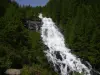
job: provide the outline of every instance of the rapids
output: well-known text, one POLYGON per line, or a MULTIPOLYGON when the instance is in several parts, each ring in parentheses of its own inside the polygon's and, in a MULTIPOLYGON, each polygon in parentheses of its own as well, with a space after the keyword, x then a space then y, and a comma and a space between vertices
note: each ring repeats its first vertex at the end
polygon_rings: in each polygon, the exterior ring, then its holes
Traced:
POLYGON ((84 64, 81 62, 80 58, 78 58, 73 54, 72 54, 70 49, 65 46, 64 36, 61 34, 59 30, 55 24, 52 20, 51 18, 47 18, 42 16, 42 14, 40 14, 39 17, 42 21, 43 23, 41 29, 41 37, 43 41, 43 42, 48 48, 49 49, 44 51, 46 54, 48 61, 52 63, 55 70, 56 71, 60 73, 62 75, 70 75, 70 73, 76 72, 83 73, 85 75, 91 75, 91 71, 92 67, 88 67, 84 64))

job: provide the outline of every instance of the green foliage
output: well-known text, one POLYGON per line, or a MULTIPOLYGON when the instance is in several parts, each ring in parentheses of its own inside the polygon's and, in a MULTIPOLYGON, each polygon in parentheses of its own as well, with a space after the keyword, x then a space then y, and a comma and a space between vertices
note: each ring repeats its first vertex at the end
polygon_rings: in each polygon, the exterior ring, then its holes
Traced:
POLYGON ((30 68, 26 65, 24 65, 22 70, 21 71, 21 75, 31 75, 30 68))
POLYGON ((19 7, 17 3, 15 2, 11 2, 13 3, 9 3, 8 7, 4 10, 6 10, 4 14, 4 16, 3 14, 1 18, 0 16, 0 75, 2 71, 5 67, 5 69, 10 68, 21 68, 21 66, 23 67, 22 71, 22 75, 37 75, 39 70, 39 73, 41 70, 41 75, 48 75, 46 74, 52 75, 56 75, 56 74, 53 70, 49 65, 46 58, 44 53, 43 50, 45 50, 45 47, 42 42, 40 38, 40 33, 38 32, 28 30, 24 27, 23 20, 24 19, 38 20, 37 16, 40 11, 41 13, 41 7, 36 7, 34 8, 29 6, 23 7, 19 7), (33 67, 30 67, 31 66, 33 67))
POLYGON ((24 65, 21 71, 21 75, 59 75, 55 73, 46 68, 45 67, 44 69, 42 65, 34 64, 31 66, 24 65))
POLYGON ((10 1, 11 0, 2 0, 0 3, 0 17, 3 16, 4 16, 4 14, 8 5, 9 5, 10 1))
POLYGON ((100 1, 96 0, 97 1, 91 0, 93 1, 89 0, 50 0, 47 4, 43 9, 44 16, 45 15, 49 17, 53 18, 54 22, 56 22, 56 23, 61 30, 65 37, 66 42, 65 42, 70 49, 72 49, 72 52, 76 54, 78 56, 84 59, 89 61, 93 66, 94 67, 99 70, 100 70, 100 68, 97 66, 100 66, 100 64, 97 63, 100 63, 99 54, 100 56, 100 46, 99 48, 100 42, 100 20, 99 22, 100 18, 100 4, 97 3, 100 1))
POLYGON ((16 65, 19 60, 23 60, 22 59, 21 51, 28 48, 28 34, 27 30, 23 27, 22 21, 21 23, 20 13, 18 9, 19 8, 16 8, 12 3, 7 9, 5 14, 3 18, 2 16, 0 19, 0 50, 2 55, 1 55, 0 59, 1 63, 0 61, 0 67, 11 67, 12 64, 16 62, 16 65))
POLYGON ((85 74, 81 74, 77 72, 73 72, 72 75, 83 75, 85 74))
POLYGON ((21 16, 25 19, 36 20, 38 20, 38 15, 42 10, 43 9, 39 6, 38 6, 34 8, 30 6, 24 6, 20 8, 20 12, 21 11, 23 16, 21 16))
POLYGON ((39 44, 36 42, 40 41, 40 33, 31 31, 29 32, 30 40, 32 43, 32 47, 35 48, 36 46, 35 45, 39 44), (33 40, 33 38, 34 38, 34 39, 33 40))
MULTIPOLYGON (((65 37, 66 45, 70 48, 71 48, 73 53, 82 58, 89 61, 93 66, 95 68, 99 70, 100 70, 100 46, 100 5, 98 1, 90 0, 49 0, 49 1, 46 6, 41 7, 41 6, 34 7, 28 6, 19 7, 17 3, 16 2, 12 2, 9 0, 2 0, 4 1, 0 3, 0 38, 0 69, 7 68, 15 67, 18 63, 19 64, 23 66, 22 73, 22 75, 37 75, 37 74, 39 71, 40 75, 48 75, 46 74, 53 75, 57 75, 49 65, 46 58, 44 53, 43 52, 46 48, 43 44, 41 39, 40 38, 40 34, 39 32, 31 31, 27 30, 22 22, 23 18, 24 19, 38 20, 38 13, 43 12, 43 15, 49 17, 53 18, 53 19, 61 30, 65 37)), ((74 75, 80 75, 80 74, 75 72, 74 75)))

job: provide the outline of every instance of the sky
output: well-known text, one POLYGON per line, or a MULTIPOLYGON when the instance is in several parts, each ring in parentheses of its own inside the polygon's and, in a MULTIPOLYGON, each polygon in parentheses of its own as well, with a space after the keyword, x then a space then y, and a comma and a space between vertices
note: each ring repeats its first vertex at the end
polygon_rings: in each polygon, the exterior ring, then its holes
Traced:
POLYGON ((18 2, 16 3, 19 3, 21 5, 30 5, 34 7, 37 6, 43 6, 50 0, 14 0, 18 2))

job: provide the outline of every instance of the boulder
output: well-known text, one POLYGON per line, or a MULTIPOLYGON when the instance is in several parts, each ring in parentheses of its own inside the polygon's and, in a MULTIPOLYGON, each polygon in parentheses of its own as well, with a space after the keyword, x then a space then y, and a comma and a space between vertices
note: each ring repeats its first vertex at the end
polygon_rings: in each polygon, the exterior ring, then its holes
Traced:
POLYGON ((21 69, 7 69, 5 72, 5 74, 10 75, 20 75, 21 73, 21 69))

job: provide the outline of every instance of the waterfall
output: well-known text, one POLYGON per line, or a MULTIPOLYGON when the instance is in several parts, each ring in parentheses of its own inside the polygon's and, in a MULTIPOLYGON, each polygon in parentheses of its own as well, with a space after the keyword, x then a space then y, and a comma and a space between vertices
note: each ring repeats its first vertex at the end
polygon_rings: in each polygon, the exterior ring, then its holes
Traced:
POLYGON ((64 37, 60 32, 56 25, 55 24, 52 20, 51 18, 47 18, 42 16, 42 14, 40 14, 39 17, 41 19, 43 23, 41 29, 41 37, 43 41, 43 42, 48 48, 49 49, 44 51, 46 54, 48 61, 52 63, 55 70, 56 71, 60 73, 62 75, 70 75, 70 73, 75 72, 83 73, 83 75, 91 75, 90 70, 91 72, 92 67, 88 67, 83 64, 80 59, 81 58, 77 58, 74 54, 72 54, 70 49, 65 46, 65 42, 64 37))

